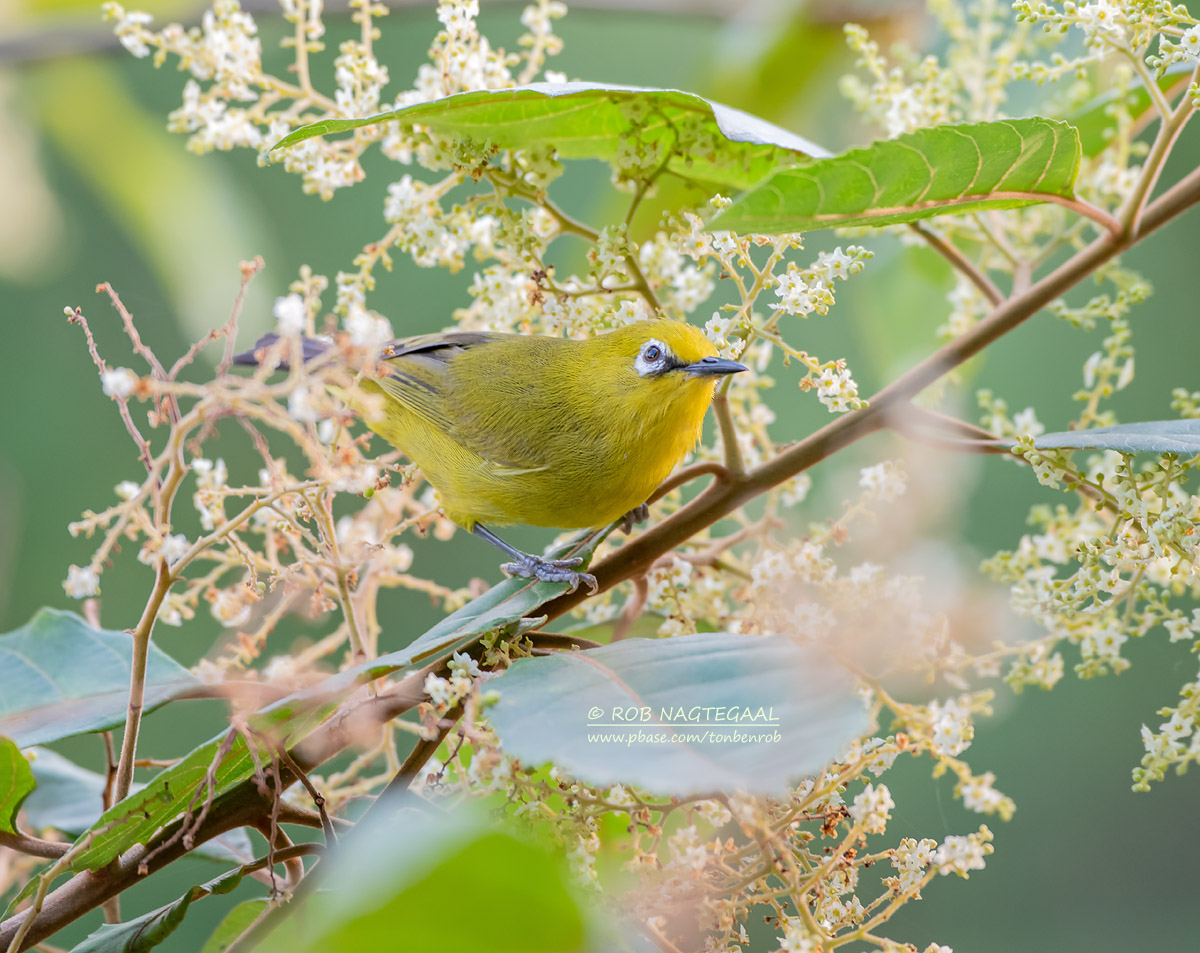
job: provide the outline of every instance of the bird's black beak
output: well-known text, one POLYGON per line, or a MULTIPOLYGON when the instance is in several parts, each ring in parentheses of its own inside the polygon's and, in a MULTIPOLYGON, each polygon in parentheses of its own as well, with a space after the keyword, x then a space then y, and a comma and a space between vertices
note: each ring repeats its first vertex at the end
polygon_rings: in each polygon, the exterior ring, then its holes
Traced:
POLYGON ((749 370, 746 366, 735 361, 713 357, 705 357, 699 361, 684 365, 681 369, 690 377, 719 376, 742 372, 749 370))

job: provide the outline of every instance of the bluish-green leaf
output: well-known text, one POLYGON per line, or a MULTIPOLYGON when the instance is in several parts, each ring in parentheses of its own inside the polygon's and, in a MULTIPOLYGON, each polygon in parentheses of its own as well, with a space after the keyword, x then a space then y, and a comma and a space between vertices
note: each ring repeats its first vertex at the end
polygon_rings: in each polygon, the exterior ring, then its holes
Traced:
POLYGON ((315 136, 334 134, 393 120, 404 126, 418 125, 434 132, 520 149, 552 146, 560 157, 612 160, 631 127, 628 111, 632 107, 647 115, 638 135, 641 142, 661 142, 680 153, 670 161, 669 169, 705 182, 740 188, 753 184, 781 165, 791 165, 828 154, 826 150, 790 132, 747 113, 681 91, 591 83, 539 83, 503 90, 466 92, 360 119, 323 120, 291 132, 273 148, 285 148, 315 136))
POLYGON ((488 714, 506 752, 532 766, 551 761, 569 774, 591 784, 631 783, 662 794, 682 795, 740 788, 763 793, 780 793, 792 782, 821 768, 867 728, 867 716, 848 676, 820 653, 784 638, 709 633, 665 639, 630 639, 592 650, 521 659, 489 684, 501 697, 488 714))
POLYGON ((1148 452, 1187 455, 1200 454, 1200 419, 1182 419, 1140 422, 1078 431, 1059 432, 1042 435, 1034 439, 1034 446, 1039 449, 1091 449, 1110 450, 1126 453, 1148 452))
MULTIPOLYGON (((75 613, 44 608, 24 627, 0 636, 0 733, 13 739, 21 747, 43 744, 77 734, 111 729, 124 724, 127 710, 133 639, 126 633, 95 629, 75 613)), ((199 684, 195 676, 151 644, 147 661, 144 708, 148 712, 199 684)))
POLYGON ((983 208, 1010 208, 1071 197, 1080 162, 1080 144, 1077 130, 1063 122, 1036 117, 984 123, 949 125, 923 129, 801 167, 780 170, 736 200, 710 224, 713 229, 770 234, 857 225, 888 225, 983 208))
POLYGON ((71 953, 142 953, 159 945, 179 927, 194 900, 211 895, 228 893, 237 887, 243 876, 240 868, 207 883, 193 887, 173 902, 134 919, 120 923, 102 925, 81 943, 71 949, 71 953))
POLYGON ((28 763, 14 742, 7 738, 0 736, 0 832, 16 833, 15 822, 16 814, 29 794, 35 789, 35 779, 28 763))

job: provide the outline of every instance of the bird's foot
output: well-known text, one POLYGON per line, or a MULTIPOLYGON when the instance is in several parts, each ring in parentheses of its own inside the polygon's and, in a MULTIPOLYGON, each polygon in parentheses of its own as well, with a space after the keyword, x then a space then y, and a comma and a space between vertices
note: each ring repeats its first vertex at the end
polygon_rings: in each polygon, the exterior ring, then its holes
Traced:
POLYGON ((627 535, 631 533, 636 525, 646 521, 649 517, 649 503, 644 503, 631 510, 622 517, 619 528, 627 535))
POLYGON ((588 573, 575 571, 574 567, 580 566, 584 560, 580 557, 550 560, 530 554, 522 554, 519 560, 503 564, 500 568, 507 576, 529 578, 549 582, 568 582, 573 592, 581 583, 587 586, 591 593, 597 592, 599 587, 595 576, 588 573))

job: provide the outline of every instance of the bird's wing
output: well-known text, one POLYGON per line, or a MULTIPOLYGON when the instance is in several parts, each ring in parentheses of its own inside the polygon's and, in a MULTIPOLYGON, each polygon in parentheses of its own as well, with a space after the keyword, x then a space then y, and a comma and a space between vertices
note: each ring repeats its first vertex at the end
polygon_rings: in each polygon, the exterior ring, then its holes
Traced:
POLYGON ((444 363, 457 354, 468 349, 496 341, 511 338, 516 335, 493 332, 454 331, 435 333, 394 340, 386 343, 381 350, 382 358, 387 361, 412 355, 419 354, 444 363))
POLYGON ((454 422, 447 408, 446 393, 446 368, 449 361, 469 348, 480 346, 504 335, 485 332, 448 332, 393 340, 382 347, 381 356, 389 371, 388 376, 376 381, 383 392, 445 433, 454 432, 454 422))
POLYGON ((449 436, 466 449, 482 458, 484 464, 495 476, 514 476, 545 470, 543 462, 513 448, 498 445, 495 440, 462 427, 457 410, 459 403, 449 391, 451 384, 448 368, 451 361, 469 350, 518 336, 494 332, 447 332, 391 341, 382 348, 382 358, 391 373, 376 382, 387 395, 449 436))

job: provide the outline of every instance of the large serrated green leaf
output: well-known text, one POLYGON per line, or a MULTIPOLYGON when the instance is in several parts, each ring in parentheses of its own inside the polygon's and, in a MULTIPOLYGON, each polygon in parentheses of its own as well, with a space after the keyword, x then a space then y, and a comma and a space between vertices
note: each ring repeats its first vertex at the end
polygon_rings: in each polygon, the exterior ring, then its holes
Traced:
POLYGON ((1111 450, 1125 453, 1148 452, 1190 455, 1200 454, 1200 419, 1179 419, 1141 422, 1086 430, 1049 433, 1035 438, 1034 445, 1037 449, 1090 449, 1111 450))
POLYGON ((532 766, 551 761, 570 775, 592 784, 631 783, 662 794, 682 795, 741 788, 760 793, 782 794, 789 783, 819 769, 867 727, 867 716, 848 676, 818 652, 785 638, 710 633, 664 639, 629 639, 596 649, 519 660, 489 684, 501 697, 488 714, 506 752, 532 766))
MULTIPOLYGON (((256 733, 270 738, 276 747, 291 748, 318 727, 356 687, 369 681, 421 668, 466 647, 486 633, 516 624, 540 606, 566 591, 568 585, 509 578, 455 612, 404 648, 333 676, 305 690, 288 697, 249 717, 248 724, 256 733)), ((142 790, 113 806, 90 828, 92 843, 74 859, 73 868, 77 871, 102 867, 136 844, 145 844, 161 829, 187 811, 227 738, 225 732, 190 752, 182 761, 160 773, 142 790)), ((214 771, 215 796, 220 796, 254 775, 256 755, 261 763, 272 759, 271 749, 252 752, 240 734, 214 771)), ((589 556, 597 537, 589 537, 585 544, 576 542, 550 554, 553 558, 569 551, 589 556)))
POLYGON ((738 199, 711 222, 711 228, 749 233, 771 234, 858 225, 889 225, 982 208, 1008 208, 1071 197, 1080 162, 1080 145, 1077 131, 1067 123, 1035 117, 983 123, 940 126, 921 130, 797 168, 778 171, 738 199))
POLYGON ((554 147, 560 157, 612 160, 632 125, 621 105, 633 103, 648 114, 639 136, 646 142, 665 140, 668 148, 677 141, 680 124, 700 122, 699 132, 712 138, 705 148, 684 148, 669 164, 671 170, 708 183, 743 189, 780 167, 827 155, 827 151, 795 134, 749 114, 682 91, 579 82, 534 84, 502 90, 466 92, 364 118, 320 121, 293 131, 272 148, 285 148, 315 136, 333 134, 393 120, 407 126, 418 125, 438 133, 487 141, 506 148, 554 147))
POLYGON ((16 814, 25 799, 35 787, 35 780, 28 763, 16 745, 8 738, 0 737, 0 832, 16 833, 15 822, 16 814))
POLYGON ((173 902, 129 921, 112 924, 103 924, 81 943, 72 948, 71 953, 143 953, 159 945, 179 927, 193 902, 203 897, 229 893, 237 887, 244 876, 240 868, 204 884, 194 886, 173 902))
MULTIPOLYGON (((126 633, 95 629, 75 613, 43 608, 24 627, 0 636, 0 732, 24 747, 46 743, 81 733, 108 730, 124 724, 127 710, 133 639, 126 633)), ((200 684, 190 672, 152 645, 148 657, 143 709, 148 712, 200 684)))

